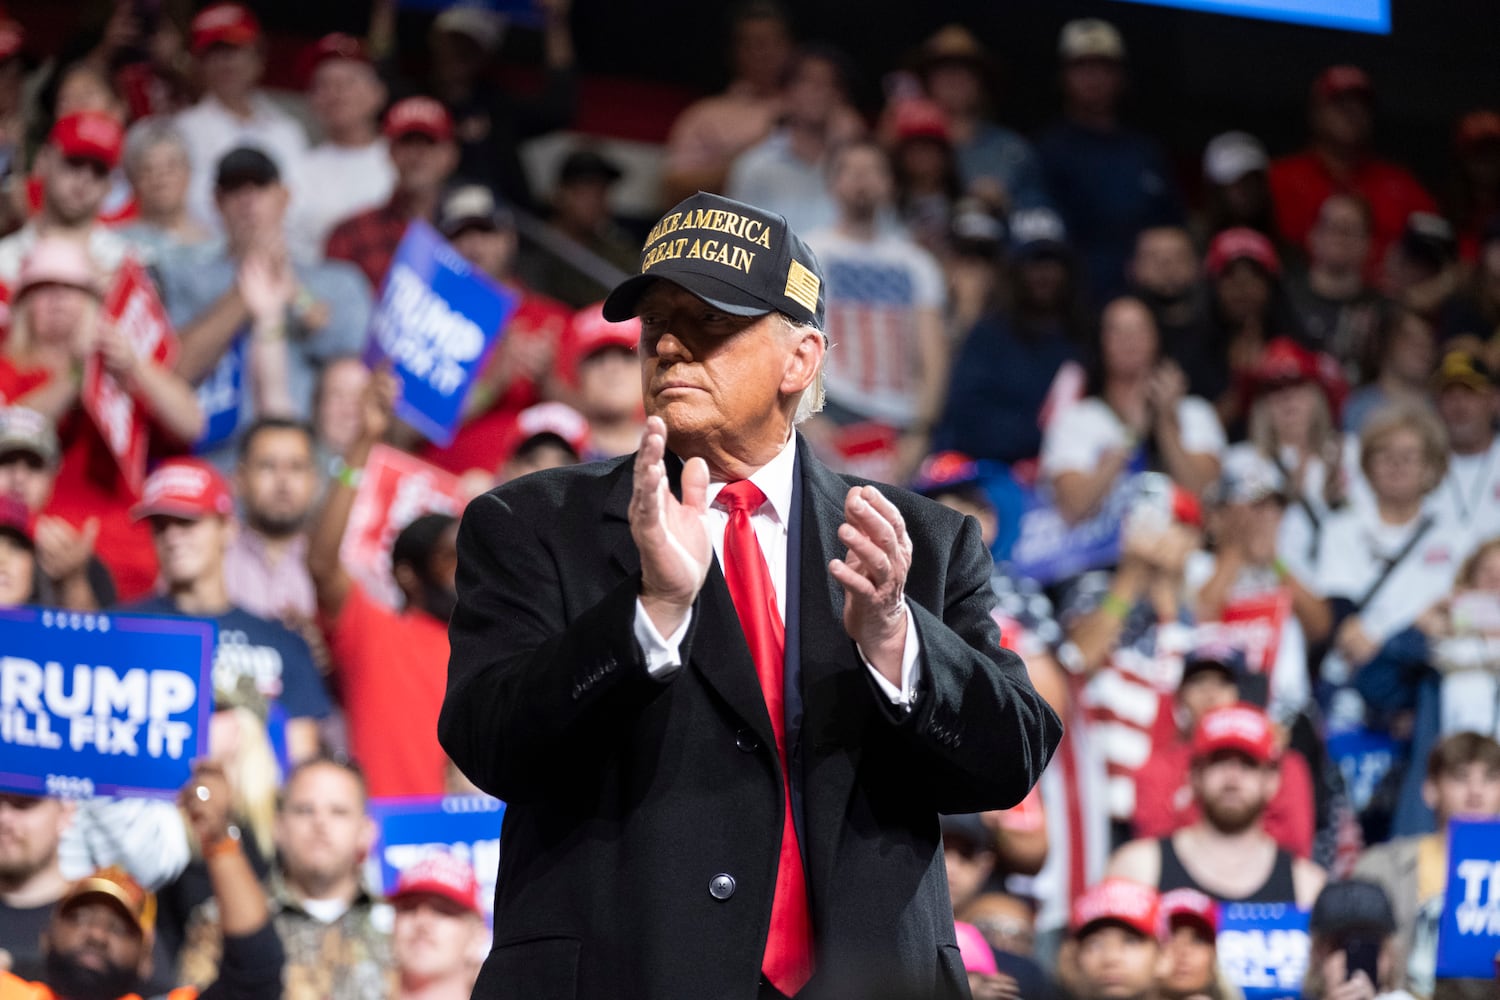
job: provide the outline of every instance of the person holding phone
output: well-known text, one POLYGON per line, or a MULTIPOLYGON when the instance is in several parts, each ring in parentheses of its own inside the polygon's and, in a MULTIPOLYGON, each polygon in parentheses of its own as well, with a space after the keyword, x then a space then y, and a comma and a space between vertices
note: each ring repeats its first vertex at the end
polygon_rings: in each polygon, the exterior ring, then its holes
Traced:
POLYGON ((1377 884, 1359 880, 1348 880, 1329 884, 1320 893, 1309 916, 1310 945, 1308 969, 1302 992, 1303 1000, 1415 1000, 1412 994, 1402 989, 1388 989, 1397 968, 1395 939, 1396 925, 1389 898, 1377 884))

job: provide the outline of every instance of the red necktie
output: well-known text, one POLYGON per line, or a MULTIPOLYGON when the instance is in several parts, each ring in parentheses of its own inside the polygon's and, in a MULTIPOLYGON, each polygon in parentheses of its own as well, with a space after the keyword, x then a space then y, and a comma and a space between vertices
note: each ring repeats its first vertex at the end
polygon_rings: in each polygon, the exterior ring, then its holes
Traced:
POLYGON ((770 573, 750 519, 765 501, 765 495, 753 483, 743 480, 724 485, 716 501, 730 511, 724 538, 724 575, 755 664, 776 741, 786 795, 783 829, 769 932, 761 970, 773 986, 785 996, 793 996, 807 983, 812 971, 812 933, 805 874, 791 809, 784 716, 784 662, 785 634, 770 573))

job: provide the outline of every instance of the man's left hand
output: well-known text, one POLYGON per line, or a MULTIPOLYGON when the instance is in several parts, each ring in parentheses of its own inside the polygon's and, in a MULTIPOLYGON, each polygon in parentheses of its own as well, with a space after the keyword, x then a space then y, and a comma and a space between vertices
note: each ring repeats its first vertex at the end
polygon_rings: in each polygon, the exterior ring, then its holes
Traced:
POLYGON ((907 628, 904 585, 911 563, 912 545, 900 512, 872 486, 853 487, 845 498, 845 521, 838 529, 839 538, 848 548, 844 558, 831 560, 828 569, 845 589, 844 627, 867 661, 895 686, 901 686, 901 667, 907 628))

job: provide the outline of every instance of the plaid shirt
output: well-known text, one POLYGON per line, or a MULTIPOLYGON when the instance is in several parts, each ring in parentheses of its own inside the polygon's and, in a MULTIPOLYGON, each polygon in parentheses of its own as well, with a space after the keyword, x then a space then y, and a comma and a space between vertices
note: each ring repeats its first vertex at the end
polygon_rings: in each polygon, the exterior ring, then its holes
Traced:
POLYGON ((411 218, 397 194, 383 206, 354 215, 334 228, 327 241, 326 258, 348 261, 361 269, 366 276, 374 293, 378 296, 395 251, 411 218))

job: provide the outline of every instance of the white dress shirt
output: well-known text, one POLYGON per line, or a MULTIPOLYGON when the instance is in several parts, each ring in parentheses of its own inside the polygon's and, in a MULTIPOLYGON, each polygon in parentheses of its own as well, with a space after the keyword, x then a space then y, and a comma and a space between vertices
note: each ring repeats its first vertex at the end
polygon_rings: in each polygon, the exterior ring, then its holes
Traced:
MULTIPOLYGON (((748 478, 765 495, 766 501, 751 517, 751 523, 766 561, 776 596, 778 610, 784 623, 786 614, 786 596, 788 531, 796 453, 794 436, 776 457, 748 478)), ((638 599, 634 627, 635 636, 645 654, 648 673, 659 680, 669 677, 681 667, 680 645, 691 622, 691 612, 671 636, 663 637, 638 599)), ((902 687, 895 686, 865 659, 865 663, 879 687, 892 703, 911 710, 919 677, 919 643, 912 614, 908 611, 901 673, 902 687)), ((708 508, 702 519, 722 567, 724 537, 730 512, 714 504, 718 494, 726 484, 712 481, 708 488, 708 508)))

